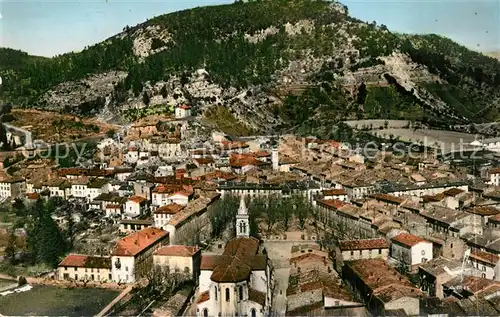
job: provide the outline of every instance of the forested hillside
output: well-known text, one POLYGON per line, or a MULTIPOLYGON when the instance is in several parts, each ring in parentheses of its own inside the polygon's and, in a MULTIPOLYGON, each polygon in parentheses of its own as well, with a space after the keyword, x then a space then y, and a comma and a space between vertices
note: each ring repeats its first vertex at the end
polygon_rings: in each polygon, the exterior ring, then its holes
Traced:
MULTIPOLYGON (((212 107, 226 107, 231 118, 248 128, 239 130, 298 129, 313 134, 316 126, 346 118, 373 118, 422 120, 433 125, 445 125, 496 120, 500 88, 500 64, 497 60, 467 49, 445 38, 435 35, 403 35, 392 33, 383 25, 362 22, 349 16, 345 6, 330 1, 296 0, 285 1, 269 0, 199 8, 159 16, 135 27, 126 26, 122 33, 77 53, 66 54, 49 59, 31 58, 24 54, 9 50, 0 50, 0 73, 5 84, 0 88, 3 102, 12 102, 17 106, 42 108, 88 115, 99 113, 130 113, 137 108, 169 109, 178 103, 189 103, 200 113, 213 114, 212 107)), ((114 120, 124 119, 124 115, 109 117, 114 120)), ((218 118, 210 115, 212 122, 218 118)), ((213 122, 220 126, 225 122, 213 122)))

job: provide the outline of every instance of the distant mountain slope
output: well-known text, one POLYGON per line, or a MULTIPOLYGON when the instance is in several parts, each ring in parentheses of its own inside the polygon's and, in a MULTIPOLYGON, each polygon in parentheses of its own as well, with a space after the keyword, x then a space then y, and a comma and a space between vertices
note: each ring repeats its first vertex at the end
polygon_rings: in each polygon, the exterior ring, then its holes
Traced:
POLYGON ((161 105, 190 104, 217 127, 239 124, 243 127, 234 131, 264 131, 280 129, 293 129, 308 133, 329 134, 328 128, 334 120, 352 118, 413 119, 440 126, 497 120, 500 80, 500 63, 496 60, 469 50, 445 38, 434 35, 403 35, 392 33, 383 25, 367 24, 349 16, 346 7, 337 2, 305 0, 267 0, 192 9, 159 16, 135 27, 126 27, 120 34, 78 53, 72 53, 27 64, 23 68, 0 69, 4 82, 0 96, 3 101, 11 101, 19 105, 87 115, 99 115, 111 120, 134 118, 141 113, 137 108, 151 107, 148 113, 170 109, 161 105), (225 111, 213 111, 212 107, 225 107, 225 111))

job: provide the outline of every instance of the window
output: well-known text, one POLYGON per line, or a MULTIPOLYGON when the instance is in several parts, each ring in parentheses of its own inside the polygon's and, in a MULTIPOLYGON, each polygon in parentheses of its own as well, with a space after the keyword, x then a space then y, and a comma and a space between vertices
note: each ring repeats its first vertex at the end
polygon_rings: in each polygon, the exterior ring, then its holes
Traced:
POLYGON ((230 301, 230 292, 229 288, 226 288, 225 291, 225 299, 227 302, 230 301))
POLYGON ((379 249, 378 252, 379 255, 382 254, 382 249, 379 249))
POLYGON ((350 253, 352 257, 354 255, 354 251, 352 251, 350 253))
POLYGON ((335 302, 335 306, 339 306, 340 304, 340 303, 337 299, 335 302))
POLYGON ((425 255, 425 250, 422 250, 421 253, 423 255, 425 255))
POLYGON ((256 311, 253 307, 251 310, 251 317, 256 317, 256 311))
POLYGON ((450 246, 450 248, 453 248, 453 243, 451 243, 450 246))
POLYGON ((482 273, 482 278, 486 278, 486 274, 484 273, 482 273))
POLYGON ((69 269, 66 267, 63 269, 66 271, 69 269))
POLYGON ((482 267, 482 271, 486 271, 486 266, 483 265, 482 267))
POLYGON ((208 317, 208 310, 209 309, 205 308, 203 310, 203 315, 204 317, 208 317))
POLYGON ((218 294, 218 290, 216 285, 215 287, 215 300, 217 301, 218 294))
POLYGON ((242 301, 243 299, 243 290, 242 286, 239 286, 238 290, 239 294, 239 300, 242 301))

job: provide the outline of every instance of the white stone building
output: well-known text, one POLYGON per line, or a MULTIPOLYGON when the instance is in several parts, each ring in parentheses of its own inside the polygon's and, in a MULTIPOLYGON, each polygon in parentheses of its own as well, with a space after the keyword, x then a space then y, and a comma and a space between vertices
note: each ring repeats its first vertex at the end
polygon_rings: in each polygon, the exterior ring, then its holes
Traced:
POLYGON ((410 268, 414 266, 419 264, 424 263, 433 258, 433 244, 430 242, 418 236, 413 235, 408 233, 401 233, 391 239, 391 245, 390 256, 398 262, 407 266, 410 268))
POLYGON ((175 117, 178 119, 185 118, 191 116, 191 107, 187 105, 182 105, 175 108, 175 117))
POLYGON ((59 263, 57 270, 56 278, 60 280, 90 281, 95 281, 104 282, 111 281, 111 261, 110 257, 104 257, 75 254, 70 254, 59 263))
POLYGON ((0 198, 6 198, 13 197, 11 198, 24 197, 26 194, 26 184, 25 179, 21 178, 8 178, 0 181, 0 198))
POLYGON ((153 265, 153 253, 164 245, 167 245, 169 241, 169 234, 165 231, 154 227, 150 227, 131 234, 118 241, 111 254, 111 273, 113 282, 132 283, 139 278, 145 275, 145 273, 152 269, 153 265))

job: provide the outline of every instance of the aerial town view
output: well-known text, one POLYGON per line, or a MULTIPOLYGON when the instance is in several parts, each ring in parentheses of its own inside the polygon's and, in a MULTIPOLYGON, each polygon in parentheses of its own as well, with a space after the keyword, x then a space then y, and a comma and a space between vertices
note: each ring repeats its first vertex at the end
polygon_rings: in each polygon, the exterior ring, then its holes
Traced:
POLYGON ((0 316, 185 316, 208 317, 237 316, 500 316, 500 1, 329 1, 325 0, 197 1, 20 1, 2 1, 0 24, 0 316))

